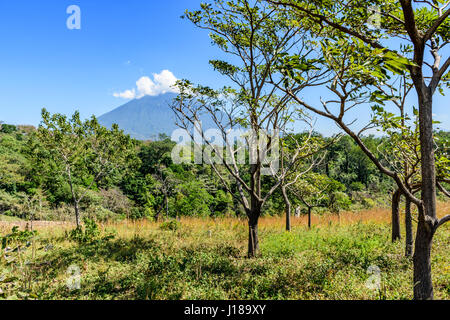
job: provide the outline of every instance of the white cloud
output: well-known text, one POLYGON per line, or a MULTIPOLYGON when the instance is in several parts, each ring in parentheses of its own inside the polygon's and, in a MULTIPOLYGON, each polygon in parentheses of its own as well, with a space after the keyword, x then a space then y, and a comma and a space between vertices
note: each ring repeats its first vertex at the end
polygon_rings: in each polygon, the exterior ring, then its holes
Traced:
POLYGON ((113 96, 117 98, 132 99, 134 99, 136 95, 135 89, 131 89, 133 90, 127 90, 121 93, 114 93, 113 96))
POLYGON ((173 87, 178 79, 174 75, 171 71, 167 70, 163 70, 160 74, 153 73, 153 80, 146 76, 141 77, 136 83, 136 89, 127 90, 123 92, 119 93, 113 93, 114 97, 128 99, 142 98, 144 96, 155 96, 167 93, 172 92, 176 93, 178 91, 173 87))

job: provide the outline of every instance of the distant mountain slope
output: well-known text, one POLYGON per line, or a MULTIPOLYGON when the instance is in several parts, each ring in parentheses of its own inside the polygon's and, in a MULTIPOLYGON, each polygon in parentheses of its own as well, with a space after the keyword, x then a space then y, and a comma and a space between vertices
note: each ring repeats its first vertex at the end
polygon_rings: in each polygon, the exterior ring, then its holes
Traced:
MULTIPOLYGON (((174 113, 170 106, 170 104, 177 95, 173 93, 168 93, 158 96, 145 96, 139 99, 133 100, 99 117, 98 119, 101 125, 109 128, 114 124, 118 124, 122 130, 133 138, 140 140, 157 140, 160 134, 165 134, 171 137, 174 130, 179 129, 176 125, 176 118, 174 113)), ((217 128, 212 119, 209 115, 204 114, 200 117, 204 130, 217 128)))
POLYGON ((99 117, 99 122, 103 125, 109 128, 115 123, 128 134, 134 138, 141 140, 157 139, 159 134, 163 133, 171 136, 172 132, 177 129, 175 122, 175 116, 169 105, 176 96, 173 92, 158 96, 145 96, 139 99, 133 100, 99 117))

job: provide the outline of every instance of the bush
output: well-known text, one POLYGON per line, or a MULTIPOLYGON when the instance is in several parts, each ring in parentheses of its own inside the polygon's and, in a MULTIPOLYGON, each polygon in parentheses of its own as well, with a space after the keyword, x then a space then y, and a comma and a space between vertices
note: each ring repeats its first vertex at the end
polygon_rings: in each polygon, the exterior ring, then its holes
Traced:
POLYGON ((90 244, 97 243, 110 240, 114 238, 114 234, 108 234, 103 236, 96 221, 92 219, 85 217, 83 220, 84 224, 84 228, 80 227, 70 231, 69 235, 69 239, 77 242, 80 244, 90 244))
POLYGON ((37 231, 31 231, 27 229, 22 231, 19 230, 19 227, 15 226, 12 229, 11 233, 3 237, 0 237, 1 249, 5 249, 10 246, 16 245, 18 247, 8 250, 10 251, 14 251, 14 252, 18 250, 23 251, 23 246, 29 247, 31 239, 37 235, 37 231))
POLYGON ((119 215, 101 206, 92 206, 94 207, 89 207, 86 211, 87 216, 91 218, 101 222, 105 222, 113 220, 123 219, 124 217, 123 215, 119 215))
POLYGON ((169 231, 175 231, 180 229, 181 225, 181 224, 179 221, 175 220, 172 220, 165 222, 160 225, 160 229, 162 230, 169 231))
POLYGON ((364 208, 369 209, 374 208, 376 205, 375 201, 373 199, 369 198, 364 198, 362 202, 362 203, 364 207, 364 208))
POLYGON ((152 208, 138 208, 134 207, 136 208, 132 208, 129 215, 129 219, 136 220, 144 219, 153 217, 154 213, 152 208))
POLYGON ((100 194, 97 192, 93 190, 87 190, 83 187, 80 191, 82 194, 82 192, 86 192, 85 196, 81 202, 80 205, 82 208, 87 209, 91 207, 101 206, 103 200, 100 194))
POLYGON ((10 194, 0 189, 0 214, 4 214, 10 216, 20 217, 24 217, 24 208, 23 201, 19 196, 13 195, 10 194))
POLYGON ((366 189, 364 188, 366 188, 364 184, 360 182, 355 182, 351 183, 350 187, 351 191, 362 191, 366 189))
POLYGON ((331 212, 335 213, 339 213, 342 210, 347 210, 351 207, 352 202, 347 194, 343 192, 334 192, 330 198, 329 208, 331 212))
POLYGON ((111 189, 107 190, 101 189, 100 191, 100 195, 102 199, 102 207, 117 214, 122 215, 129 216, 131 212, 131 209, 133 206, 132 202, 123 193, 120 189, 111 189))

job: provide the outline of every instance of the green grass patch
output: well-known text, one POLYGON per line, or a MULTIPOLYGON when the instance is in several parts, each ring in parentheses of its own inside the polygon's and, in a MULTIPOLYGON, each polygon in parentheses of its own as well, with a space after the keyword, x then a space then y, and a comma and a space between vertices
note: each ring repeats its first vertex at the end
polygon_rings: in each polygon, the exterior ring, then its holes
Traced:
MULTIPOLYGON (((123 227, 118 229, 115 237, 107 237, 100 241, 80 242, 63 236, 61 232, 38 234, 31 243, 28 238, 21 259, 22 263, 0 260, 0 298, 39 299, 148 299, 166 300, 179 299, 229 299, 233 300, 280 299, 412 299, 412 261, 404 256, 402 243, 391 243, 389 225, 357 224, 349 226, 333 226, 310 230, 300 228, 290 232, 262 231, 260 235, 261 241, 261 256, 254 259, 245 259, 246 249, 245 232, 232 225, 212 228, 207 222, 204 226, 192 227, 181 225, 170 233, 158 224, 143 230, 133 230, 123 227), (81 280, 79 290, 70 290, 67 286, 70 266, 79 268, 81 280), (367 271, 374 266, 380 269, 381 285, 380 290, 372 290, 366 286, 371 273, 367 271)), ((450 237, 446 226, 437 234, 432 255, 432 262, 436 299, 449 299, 450 278, 448 265, 450 237)))

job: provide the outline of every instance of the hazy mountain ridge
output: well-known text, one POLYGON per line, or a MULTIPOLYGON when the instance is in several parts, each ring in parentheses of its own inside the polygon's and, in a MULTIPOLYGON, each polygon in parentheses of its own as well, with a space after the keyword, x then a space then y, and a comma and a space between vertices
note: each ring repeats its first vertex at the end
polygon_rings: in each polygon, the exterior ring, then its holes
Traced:
MULTIPOLYGON (((140 140, 157 140, 160 134, 165 134, 171 137, 173 132, 180 128, 176 126, 176 117, 170 105, 173 100, 177 95, 173 93, 167 93, 159 96, 145 96, 139 99, 132 100, 125 104, 103 115, 98 118, 99 122, 104 126, 109 128, 114 124, 118 124, 122 130, 133 138, 140 140)), ((204 129, 209 129, 217 127, 209 115, 205 114, 200 117, 204 129)))
POLYGON ((132 137, 141 140, 152 140, 157 139, 159 134, 164 133, 171 136, 172 132, 178 128, 175 123, 175 116, 169 105, 176 96, 176 94, 168 93, 157 96, 145 96, 139 99, 132 100, 125 104, 99 117, 99 122, 106 127, 110 127, 115 123, 128 134, 132 137))

